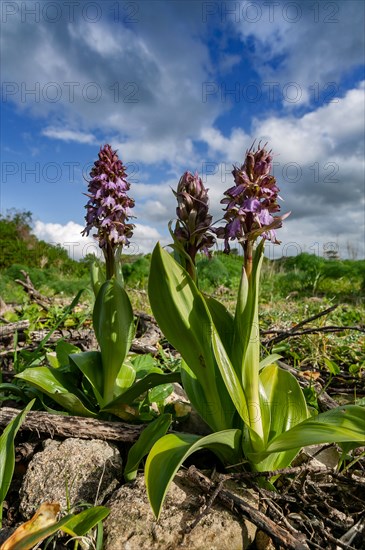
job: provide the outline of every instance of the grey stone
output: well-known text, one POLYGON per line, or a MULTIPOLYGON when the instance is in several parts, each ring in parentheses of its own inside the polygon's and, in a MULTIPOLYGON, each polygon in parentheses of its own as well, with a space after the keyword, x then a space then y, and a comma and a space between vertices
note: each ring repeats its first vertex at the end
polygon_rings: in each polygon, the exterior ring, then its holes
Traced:
POLYGON ((147 498, 143 476, 139 476, 135 482, 123 486, 117 490, 106 504, 110 509, 110 514, 104 523, 105 543, 105 550, 170 550, 177 548, 188 550, 245 550, 253 541, 255 536, 256 528, 249 522, 234 516, 226 509, 215 502, 207 515, 203 517, 192 531, 184 536, 183 532, 194 520, 199 514, 204 501, 199 489, 193 487, 187 482, 182 474, 178 473, 170 487, 158 522, 155 520, 147 498))
POLYGON ((20 493, 20 511, 25 519, 29 519, 43 501, 59 502, 64 511, 67 506, 67 494, 72 508, 81 501, 99 504, 112 493, 119 483, 117 478, 122 476, 122 461, 118 450, 115 446, 100 440, 86 440, 71 438, 62 442, 53 440, 47 440, 44 445, 44 450, 34 455, 25 474, 20 493))

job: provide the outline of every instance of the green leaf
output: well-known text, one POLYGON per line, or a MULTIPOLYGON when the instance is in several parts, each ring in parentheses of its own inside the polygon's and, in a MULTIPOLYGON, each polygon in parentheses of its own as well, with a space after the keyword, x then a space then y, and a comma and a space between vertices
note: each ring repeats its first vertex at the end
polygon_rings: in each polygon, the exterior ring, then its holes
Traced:
POLYGON ((86 351, 88 352, 75 353, 69 354, 69 361, 77 367, 91 384, 95 397, 100 406, 103 406, 103 399, 102 395, 103 391, 103 374, 101 353, 98 351, 86 351))
POLYGON ((83 292, 84 292, 84 288, 77 293, 77 294, 70 304, 64 308, 62 317, 58 321, 41 341, 35 350, 29 353, 27 361, 24 368, 29 367, 40 354, 46 344, 56 330, 63 324, 65 320, 74 308, 78 303, 83 292))
POLYGON ((131 387, 135 380, 136 376, 136 372, 132 365, 125 362, 122 366, 118 374, 116 381, 116 386, 114 389, 114 394, 119 396, 124 393, 127 389, 131 387))
POLYGON ((36 399, 33 399, 6 427, 0 437, 0 526, 1 528, 2 516, 2 507, 12 479, 15 463, 15 456, 14 441, 17 433, 26 416, 27 412, 31 409, 36 399))
POLYGON ((338 364, 334 361, 329 360, 328 358, 324 358, 324 361, 331 375, 336 375, 340 374, 341 370, 338 364))
POLYGON ((118 415, 118 411, 121 405, 131 404, 141 395, 150 389, 156 386, 167 383, 181 382, 181 378, 180 373, 174 372, 175 373, 161 374, 157 374, 153 373, 138 381, 121 395, 106 405, 102 410, 104 412, 109 412, 118 415))
POLYGON ((251 426, 251 425, 246 397, 243 389, 224 347, 216 331, 213 329, 212 340, 215 357, 222 377, 229 394, 236 409, 243 421, 247 426, 251 426))
POLYGON ((170 384, 162 384, 164 385, 160 385, 153 388, 149 391, 148 398, 150 403, 163 403, 167 397, 169 397, 173 392, 173 386, 170 384))
POLYGON ((223 304, 214 298, 205 294, 204 296, 205 301, 208 307, 214 324, 216 328, 220 338, 228 354, 229 354, 232 349, 232 344, 234 329, 234 318, 232 315, 223 304))
POLYGON ((262 240, 253 254, 252 271, 249 279, 243 267, 234 322, 234 332, 232 360, 232 364, 240 381, 246 397, 249 415, 250 419, 249 424, 250 428, 256 432, 259 437, 258 441, 264 439, 264 419, 261 414, 256 414, 261 400, 261 390, 259 381, 260 357, 259 323, 258 316, 258 299, 260 271, 263 258, 263 253, 264 245, 262 240))
POLYGON ((33 367, 25 370, 21 373, 17 374, 16 377, 21 379, 45 393, 66 410, 72 414, 80 416, 94 417, 98 416, 94 412, 90 410, 84 405, 83 401, 85 397, 78 389, 69 383, 67 375, 58 372, 57 369, 51 369, 47 367, 33 367))
POLYGON ((50 353, 46 353, 46 358, 49 365, 53 368, 59 368, 60 366, 60 365, 55 352, 48 352, 50 353))
POLYGON ((274 353, 275 354, 270 354, 260 361, 260 370, 267 366, 275 364, 276 362, 277 361, 282 358, 282 356, 278 354, 274 353))
POLYGON ((241 432, 240 430, 227 430, 211 434, 202 438, 191 434, 168 434, 157 441, 152 448, 148 456, 145 467, 145 476, 148 496, 153 512, 158 520, 159 514, 169 486, 178 469, 187 458, 196 451, 206 448, 212 450, 221 460, 233 463, 238 462, 241 432))
POLYGON ((96 298, 101 287, 105 281, 106 279, 104 270, 100 265, 100 264, 96 262, 92 262, 90 266, 90 271, 91 283, 93 290, 95 298, 96 298))
POLYGON ((365 408, 355 405, 347 405, 338 407, 309 418, 298 424, 289 430, 273 438, 264 452, 250 458, 256 462, 273 452, 281 452, 306 446, 327 443, 353 443, 358 442, 361 446, 365 444, 365 408))
MULTIPOLYGON (((180 352, 185 362, 196 377, 205 395, 205 401, 209 403, 209 418, 203 417, 214 431, 232 427, 232 412, 234 408, 223 382, 216 364, 212 348, 211 337, 213 323, 207 306, 202 295, 189 275, 158 243, 152 254, 149 281, 149 298, 154 315, 162 331, 171 344, 180 352)), ((200 404, 191 402, 198 410, 200 404)), ((195 380, 191 379, 192 385, 195 380)))
POLYGON ((110 511, 108 508, 101 506, 97 506, 86 509, 70 518, 62 527, 61 530, 73 536, 84 536, 92 529, 101 521, 103 520, 109 515, 110 511))
POLYGON ((81 351, 78 347, 63 340, 61 340, 57 343, 56 348, 56 354, 58 362, 61 367, 67 366, 69 363, 69 355, 72 354, 77 354, 81 352, 81 351))
POLYGON ((113 278, 105 282, 101 287, 98 293, 95 304, 93 314, 93 323, 95 334, 101 349, 104 379, 104 388, 103 395, 105 402, 110 401, 113 397, 114 384, 131 344, 134 334, 134 320, 132 308, 128 295, 118 282, 113 278))
MULTIPOLYGON (((264 419, 263 424, 265 431, 265 447, 269 446, 272 439, 281 434, 286 432, 304 420, 308 418, 309 414, 303 393, 295 377, 290 373, 282 369, 276 365, 271 364, 265 367, 260 373, 260 383, 262 384, 266 400, 261 403, 261 413, 264 419)), ((274 454, 272 454, 264 460, 260 462, 259 466, 254 465, 255 469, 264 470, 273 470, 283 468, 289 465, 300 449, 300 445, 299 448, 289 450, 274 454)), ((254 450, 254 445, 250 448, 254 450)))
POLYGON ((172 415, 168 414, 163 414, 152 422, 143 430, 135 444, 131 448, 129 452, 126 466, 124 472, 124 477, 126 481, 133 481, 136 477, 139 465, 144 456, 148 454, 154 444, 164 435, 165 435, 172 421, 172 415))

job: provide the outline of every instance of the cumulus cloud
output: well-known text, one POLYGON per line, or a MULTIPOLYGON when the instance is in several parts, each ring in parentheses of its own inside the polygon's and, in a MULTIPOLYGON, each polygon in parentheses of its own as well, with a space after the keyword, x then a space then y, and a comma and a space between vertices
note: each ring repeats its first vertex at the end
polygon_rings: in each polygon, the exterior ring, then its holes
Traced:
POLYGON ((117 3, 106 1, 101 4, 102 16, 97 23, 79 15, 71 21, 64 6, 57 24, 51 24, 42 14, 42 2, 29 2, 29 7, 38 6, 41 14, 36 25, 21 22, 21 3, 17 15, 8 16, 3 28, 1 40, 4 49, 6 41, 7 63, 3 70, 3 79, 6 83, 4 100, 16 104, 17 108, 47 121, 50 128, 43 129, 43 134, 54 139, 92 143, 95 130, 114 136, 114 141, 121 145, 129 158, 153 164, 165 161, 182 164, 192 155, 192 139, 198 134, 202 123, 212 123, 223 107, 206 103, 202 109, 201 82, 206 80, 212 67, 208 48, 198 30, 204 31, 201 20, 201 7, 196 3, 174 2, 173 6, 165 2, 160 4, 157 18, 155 3, 139 2, 136 22, 128 24, 127 12, 120 3, 121 12, 117 20, 112 15, 117 3), (26 55, 19 55, 19 42, 23 52, 32 52, 32 63, 26 55), (182 32, 176 32, 176 21, 181 23, 182 32), (61 119, 63 131, 59 129, 61 119))
MULTIPOLYGON (((88 254, 93 254, 101 258, 103 257, 102 252, 94 238, 92 236, 86 237, 82 236, 81 233, 84 227, 72 221, 67 222, 66 224, 52 223, 47 223, 37 219, 34 225, 33 233, 39 239, 55 245, 59 245, 66 249, 71 259, 80 260, 88 254)), ((130 246, 124 248, 124 253, 132 255, 150 253, 158 240, 166 244, 164 237, 153 227, 140 224, 136 224, 130 246)))
POLYGON ((94 135, 90 133, 84 133, 79 131, 69 130, 62 128, 58 128, 51 127, 43 129, 42 133, 44 136, 55 139, 68 142, 75 142, 85 144, 92 144, 96 142, 94 135))
POLYGON ((356 0, 350 0, 343 2, 320 2, 312 3, 305 0, 290 2, 283 0, 261 3, 246 0, 236 4, 237 13, 230 16, 225 15, 224 20, 231 32, 240 37, 244 46, 250 45, 254 48, 255 66, 263 81, 279 84, 283 96, 290 91, 284 87, 291 82, 297 83, 299 93, 298 102, 284 101, 285 106, 294 106, 300 103, 318 103, 318 93, 333 98, 340 89, 343 77, 362 65, 364 60, 364 34, 363 25, 365 4, 356 0))

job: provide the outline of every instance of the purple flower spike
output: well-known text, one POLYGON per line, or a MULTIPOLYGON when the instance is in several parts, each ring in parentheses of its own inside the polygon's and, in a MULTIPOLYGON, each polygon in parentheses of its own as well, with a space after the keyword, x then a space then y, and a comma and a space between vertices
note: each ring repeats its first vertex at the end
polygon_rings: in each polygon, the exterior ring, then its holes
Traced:
POLYGON ((181 178, 178 185, 177 190, 173 192, 178 202, 178 206, 176 210, 177 220, 173 236, 184 248, 186 252, 194 263, 197 252, 201 249, 206 255, 210 255, 209 249, 215 244, 215 237, 209 232, 211 228, 212 217, 209 213, 209 202, 207 190, 204 186, 201 179, 197 173, 193 174, 189 172, 185 172, 181 178))
POLYGON ((98 231, 93 235, 98 241, 100 247, 105 251, 107 247, 114 251, 119 245, 128 245, 133 232, 134 224, 127 223, 130 218, 129 209, 134 207, 134 201, 126 193, 131 186, 126 179, 127 175, 124 166, 118 157, 117 152, 112 150, 111 146, 107 144, 99 150, 99 159, 95 163, 90 173, 91 179, 88 186, 88 194, 89 200, 85 207, 87 209, 86 220, 86 227, 81 234, 88 235, 93 228, 98 231))
POLYGON ((276 244, 280 244, 276 237, 275 229, 281 227, 283 219, 289 215, 272 217, 272 213, 280 211, 280 206, 277 201, 280 197, 275 177, 271 173, 273 155, 265 149, 266 145, 261 149, 260 142, 255 152, 253 144, 246 154, 245 163, 240 168, 235 165, 232 172, 236 186, 230 188, 224 193, 225 197, 221 203, 226 205, 224 218, 227 222, 225 226, 215 230, 218 237, 225 239, 225 252, 229 254, 230 248, 229 241, 235 239, 244 247, 249 241, 253 242, 260 235, 276 244))

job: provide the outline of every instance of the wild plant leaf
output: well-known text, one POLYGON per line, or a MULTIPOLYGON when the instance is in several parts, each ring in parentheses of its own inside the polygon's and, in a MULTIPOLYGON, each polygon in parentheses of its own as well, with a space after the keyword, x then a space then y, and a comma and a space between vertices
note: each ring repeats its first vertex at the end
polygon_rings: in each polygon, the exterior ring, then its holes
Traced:
POLYGON ((93 324, 96 337, 100 346, 102 357, 104 383, 103 396, 105 400, 112 400, 115 381, 129 349, 134 335, 134 320, 132 307, 127 293, 114 278, 105 282, 101 287, 98 293, 95 304, 93 314, 93 324))
POLYGON ((260 361, 260 370, 267 366, 272 365, 276 363, 276 361, 280 360, 282 357, 281 355, 274 353, 272 354, 270 354, 260 361))
POLYGON ((91 283, 95 298, 96 298, 101 287, 105 282, 106 278, 104 270, 99 263, 95 262, 92 262, 90 266, 90 271, 91 283))
POLYGON ((52 516, 43 518, 42 515, 46 514, 46 511, 42 513, 42 504, 40 508, 36 513, 29 521, 21 525, 5 543, 1 546, 1 550, 30 550, 43 540, 48 537, 54 534, 64 526, 69 521, 72 516, 68 515, 57 522, 52 516))
POLYGON ((123 405, 130 405, 139 397, 150 389, 156 386, 167 383, 181 382, 181 378, 180 373, 174 372, 175 373, 161 374, 157 374, 153 373, 148 375, 134 384, 121 395, 103 407, 102 412, 110 412, 118 415, 119 408, 123 405))
POLYGON ((69 362, 69 355, 73 354, 77 354, 81 352, 80 348, 61 339, 57 344, 55 349, 58 362, 60 367, 68 366, 69 362))
MULTIPOLYGON (((286 432, 301 422, 308 418, 309 414, 303 393, 295 377, 287 371, 282 369, 276 365, 267 365, 260 373, 260 381, 264 389, 266 402, 261 402, 261 414, 269 413, 264 418, 263 424, 265 431, 265 447, 269 446, 272 439, 281 434, 286 432)), ((273 470, 287 467, 291 462, 299 451, 300 447, 278 453, 271 454, 258 465, 254 465, 255 469, 264 470, 273 470)))
POLYGON ((237 412, 247 426, 251 425, 250 420, 247 400, 239 379, 232 365, 224 347, 216 331, 213 329, 212 338, 213 348, 215 356, 222 378, 230 396, 237 412))
POLYGON ((103 404, 103 374, 101 353, 98 351, 87 351, 85 352, 69 354, 69 359, 70 363, 75 365, 79 369, 89 382, 91 385, 96 399, 101 407, 103 404))
POLYGON ((205 294, 204 296, 205 301, 208 307, 214 324, 216 328, 220 338, 229 356, 232 349, 232 344, 234 329, 234 318, 232 315, 223 304, 214 298, 205 294))
POLYGON ((150 390, 149 389, 148 398, 150 402, 151 403, 163 403, 173 392, 174 387, 170 384, 164 384, 155 387, 150 390))
POLYGON ((252 271, 249 280, 243 268, 234 322, 233 357, 233 366, 244 390, 247 404, 250 421, 248 425, 258 436, 257 444, 264 439, 264 419, 261 412, 258 413, 262 399, 262 389, 259 382, 260 358, 259 324, 258 315, 258 295, 260 271, 263 258, 263 241, 258 246, 253 256, 252 271))
POLYGON ((32 367, 16 375, 16 377, 26 381, 29 384, 35 387, 50 397, 67 411, 74 415, 91 417, 95 417, 96 413, 90 409, 84 404, 85 396, 80 392, 76 386, 72 386, 69 381, 67 375, 59 373, 57 369, 51 369, 47 367, 32 367))
MULTIPOLYGON (((214 358, 211 341, 211 335, 213 322, 203 297, 186 271, 164 250, 157 244, 152 254, 149 282, 149 298, 154 315, 162 331, 171 344, 180 352, 185 362, 194 374, 205 394, 205 401, 210 403, 210 410, 215 412, 206 420, 213 430, 217 431, 231 426, 233 405, 222 380, 214 358)), ((195 403, 191 403, 195 406, 200 407, 195 403)))
POLYGON ((162 414, 152 422, 143 430, 135 444, 131 448, 129 452, 126 466, 124 472, 124 477, 126 481, 131 481, 135 479, 137 474, 138 468, 141 461, 150 451, 153 445, 164 435, 165 435, 172 422, 172 415, 168 414, 162 414))
POLYGON ((62 525, 61 530, 70 535, 75 536, 84 536, 92 529, 101 521, 103 520, 109 515, 110 511, 109 509, 103 506, 97 506, 86 509, 79 513, 72 516, 67 522, 62 525))
POLYGON ((35 401, 34 398, 5 428, 0 437, 0 529, 2 522, 2 512, 3 504, 11 482, 13 475, 15 463, 15 454, 14 441, 17 433, 26 416, 27 412, 31 409, 35 401))
POLYGON ((170 484, 179 468, 186 459, 195 452, 201 449, 210 449, 224 462, 237 463, 240 449, 240 440, 241 434, 240 430, 226 430, 201 437, 190 434, 168 434, 157 441, 152 448, 148 456, 145 467, 145 477, 148 496, 152 509, 157 519, 160 514, 161 508, 170 484))
POLYGON ((128 389, 132 386, 136 378, 136 372, 132 365, 131 365, 126 362, 124 362, 119 371, 115 382, 114 391, 114 396, 118 396, 124 393, 128 389))
POLYGON ((284 433, 278 435, 270 441, 265 452, 247 457, 257 462, 262 460, 269 454, 275 452, 281 452, 301 448, 305 446, 327 443, 357 443, 362 447, 365 443, 365 408, 355 405, 344 405, 309 418, 298 424, 284 433))

